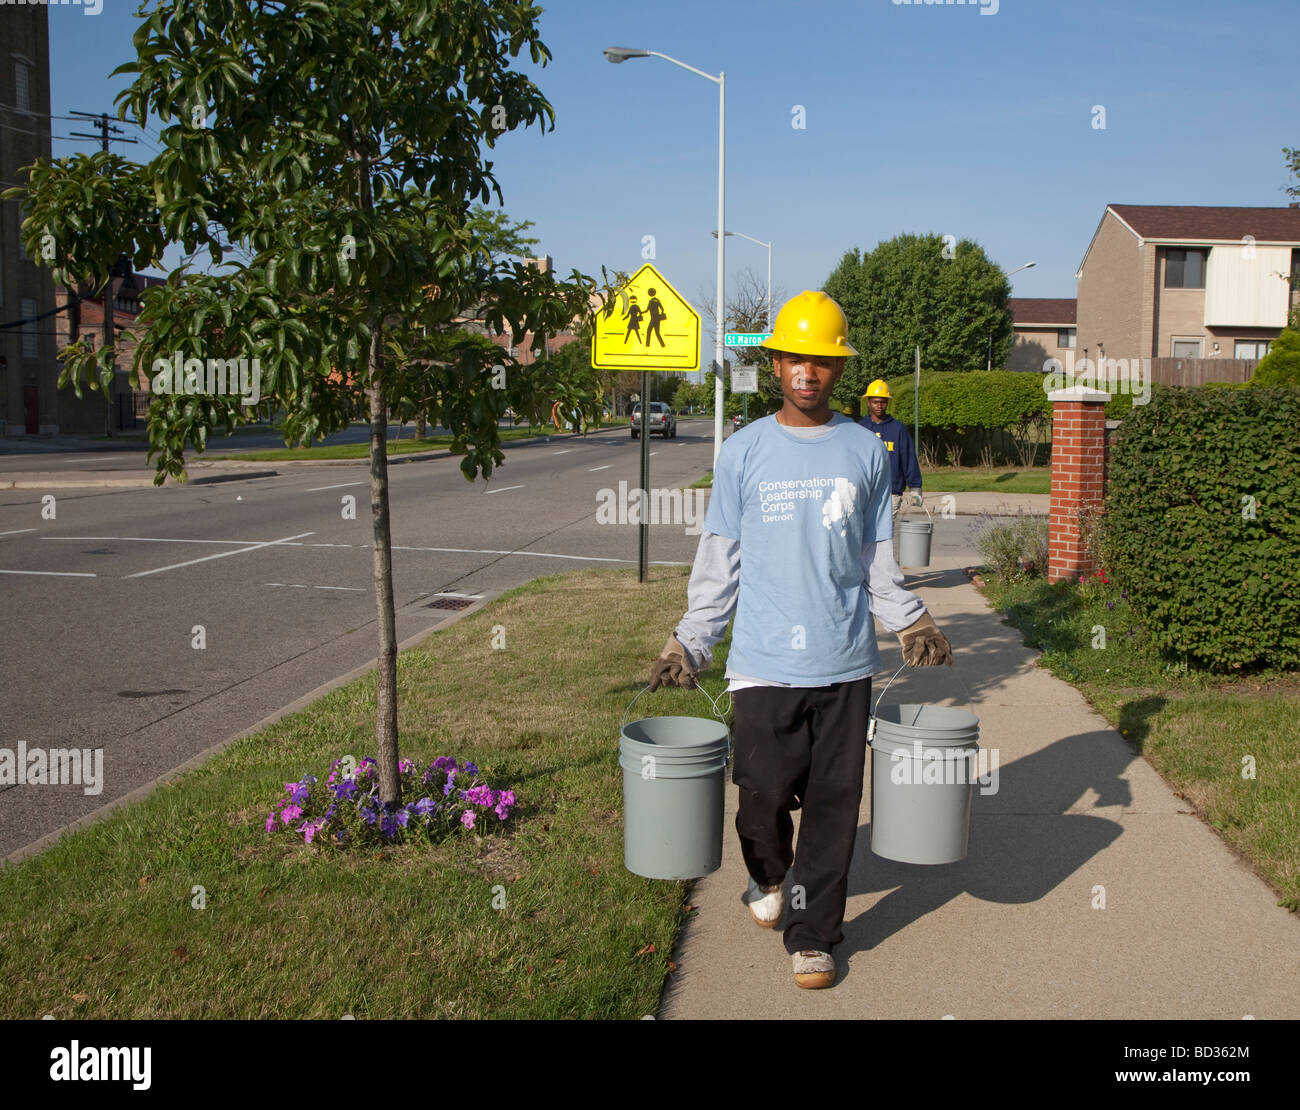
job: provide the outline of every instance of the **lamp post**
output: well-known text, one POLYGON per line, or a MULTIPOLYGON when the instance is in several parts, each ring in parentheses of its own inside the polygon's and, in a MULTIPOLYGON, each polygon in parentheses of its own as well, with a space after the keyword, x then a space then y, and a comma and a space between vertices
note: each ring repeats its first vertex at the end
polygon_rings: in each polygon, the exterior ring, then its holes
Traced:
MULTIPOLYGON (((771 331, 771 309, 772 305, 771 290, 772 255, 772 243, 762 241, 741 233, 726 230, 725 236, 739 236, 766 248, 768 253, 767 288, 764 317, 766 330, 771 331)), ((747 403, 748 393, 743 396, 743 420, 747 425, 747 403)), ((715 229, 711 234, 717 239, 719 232, 715 229)))
MULTIPOLYGON (((1006 274, 1008 278, 1018 272, 1035 266, 1036 262, 1031 261, 1006 274)), ((991 332, 988 339, 988 359, 986 369, 991 372, 991 332)))
MULTIPOLYGON (((618 65, 629 58, 646 57, 659 57, 719 85, 719 158, 718 181, 718 228, 725 228, 724 184, 725 180, 725 71, 716 77, 659 52, 611 46, 603 51, 608 61, 618 65)), ((713 462, 715 466, 722 443, 723 415, 723 373, 725 362, 724 319, 724 237, 718 236, 716 291, 717 311, 715 342, 715 417, 713 462)))

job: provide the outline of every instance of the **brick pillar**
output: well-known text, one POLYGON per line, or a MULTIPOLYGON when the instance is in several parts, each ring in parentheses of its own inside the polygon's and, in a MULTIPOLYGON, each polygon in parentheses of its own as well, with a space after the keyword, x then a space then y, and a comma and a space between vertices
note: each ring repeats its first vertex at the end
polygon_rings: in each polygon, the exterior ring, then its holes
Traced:
POLYGON ((1087 504, 1101 506, 1104 500, 1105 442, 1105 404, 1111 397, 1106 391, 1074 388, 1051 392, 1047 395, 1053 406, 1048 582, 1054 582, 1094 571, 1083 548, 1077 514, 1079 509, 1087 504))

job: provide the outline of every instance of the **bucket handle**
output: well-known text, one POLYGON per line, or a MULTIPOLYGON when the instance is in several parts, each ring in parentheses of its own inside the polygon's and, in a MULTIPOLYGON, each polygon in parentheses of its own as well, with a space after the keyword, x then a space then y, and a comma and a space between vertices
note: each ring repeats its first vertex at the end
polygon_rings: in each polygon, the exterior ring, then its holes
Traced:
POLYGON ((867 739, 869 744, 873 740, 876 727, 879 706, 893 681, 903 669, 906 664, 906 659, 894 673, 884 687, 877 699, 875 707, 872 711, 869 721, 867 739))
MULTIPOLYGON (((719 710, 717 702, 698 682, 694 688, 700 691, 710 703, 716 717, 725 724, 725 714, 719 710)), ((651 688, 648 682, 633 698, 628 704, 624 712, 620 727, 620 732, 626 726, 629 712, 637 700, 651 688)))
POLYGON ((923 499, 921 506, 926 513, 930 524, 933 525, 933 518, 928 507, 924 502, 923 499))

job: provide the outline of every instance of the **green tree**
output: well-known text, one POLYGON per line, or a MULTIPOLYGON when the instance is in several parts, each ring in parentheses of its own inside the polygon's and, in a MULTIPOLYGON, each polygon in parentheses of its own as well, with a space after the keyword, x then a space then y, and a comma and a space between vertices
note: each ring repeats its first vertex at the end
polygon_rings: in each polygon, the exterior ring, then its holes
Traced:
MULTIPOLYGON (((447 335, 463 306, 477 304, 489 330, 553 335, 585 311, 595 282, 575 272, 566 284, 519 263, 499 263, 468 223, 470 199, 503 199, 486 154, 503 132, 536 124, 553 128, 554 112, 535 84, 509 66, 524 49, 535 65, 551 58, 535 27, 541 10, 527 0, 334 0, 293 5, 233 4, 226 0, 160 0, 134 32, 137 60, 117 69, 136 78, 119 99, 119 114, 161 119, 163 151, 145 167, 104 154, 38 163, 29 176, 24 242, 69 288, 82 278, 103 289, 113 262, 124 249, 140 267, 175 241, 221 265, 229 244, 242 244, 253 259, 209 275, 177 271, 151 294, 138 320, 137 368, 174 356, 260 359, 264 405, 283 408, 286 443, 307 441, 344 427, 362 397, 370 422, 373 559, 379 645, 376 735, 382 796, 389 804, 399 802, 395 639, 386 448, 387 409, 425 398, 431 417, 450 429, 467 480, 503 463, 496 420, 507 405, 539 419, 555 395, 542 362, 526 369, 479 337, 447 335)), ((198 392, 156 394, 149 410, 150 457, 157 456, 157 479, 185 477, 184 448, 203 449, 209 429, 255 416, 235 397, 198 392)), ((63 381, 109 387, 112 363, 76 343, 66 353, 63 381)))
POLYGON ((1249 384, 1259 386, 1300 388, 1300 332, 1284 329, 1273 343, 1267 355, 1256 366, 1249 384))
POLYGON ((1015 339, 1007 303, 1011 288, 1003 271, 971 240, 949 243, 939 234, 924 235, 901 235, 877 245, 874 251, 849 250, 827 280, 823 290, 843 307, 849 322, 849 342, 860 354, 849 359, 833 400, 842 405, 862 396, 871 380, 904 374, 912 368, 917 344, 927 367, 942 371, 984 369, 991 355, 993 367, 1001 367, 1015 339))
POLYGON ((504 256, 523 258, 533 257, 530 251, 540 243, 540 239, 524 236, 524 232, 535 225, 532 221, 523 221, 514 225, 501 210, 491 210, 480 204, 474 204, 465 225, 479 240, 488 259, 494 261, 504 256))

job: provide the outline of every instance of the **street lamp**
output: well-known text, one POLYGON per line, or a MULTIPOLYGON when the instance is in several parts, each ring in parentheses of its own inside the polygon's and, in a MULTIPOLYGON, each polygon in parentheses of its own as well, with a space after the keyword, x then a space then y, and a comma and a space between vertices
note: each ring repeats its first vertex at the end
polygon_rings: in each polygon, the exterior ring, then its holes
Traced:
MULTIPOLYGON (((1036 262, 1031 261, 1006 274, 1008 278, 1018 272, 1036 266, 1036 262)), ((988 341, 988 359, 986 369, 991 372, 991 332, 988 341)))
MULTIPOLYGON (((765 303, 765 328, 771 331, 771 309, 772 305, 771 284, 772 254, 772 243, 762 241, 744 234, 726 230, 725 236, 738 236, 765 247, 768 253, 767 292, 765 303)), ((747 401, 748 393, 743 396, 743 420, 747 425, 747 401)), ((716 238, 719 236, 716 229, 710 233, 716 238)))
MULTIPOLYGON (((725 71, 716 77, 662 53, 621 47, 609 47, 602 52, 612 64, 620 64, 629 58, 646 57, 659 57, 719 85, 718 228, 725 228, 724 184, 725 180, 725 71)), ((723 372, 725 360, 724 325, 724 237, 718 237, 716 301, 717 311, 715 343, 715 436, 713 460, 715 467, 722 443, 723 413, 723 372)))

